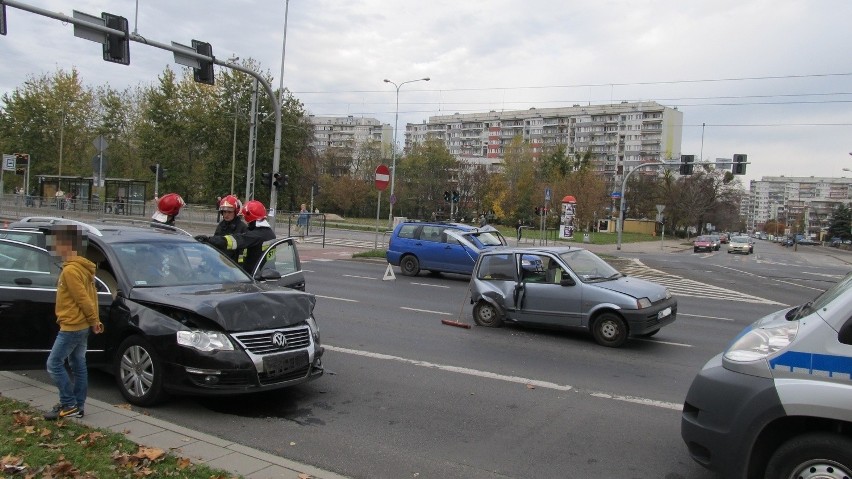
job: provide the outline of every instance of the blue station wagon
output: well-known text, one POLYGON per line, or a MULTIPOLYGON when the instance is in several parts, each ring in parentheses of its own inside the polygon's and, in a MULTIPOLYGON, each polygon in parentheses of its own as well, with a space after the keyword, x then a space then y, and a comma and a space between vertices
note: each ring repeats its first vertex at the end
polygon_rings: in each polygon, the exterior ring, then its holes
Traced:
POLYGON ((478 227, 455 223, 431 222, 404 222, 397 225, 390 239, 386 254, 387 262, 395 266, 399 266, 402 274, 408 276, 415 276, 423 271, 470 274, 481 251, 507 245, 506 239, 494 228, 490 226, 478 227))

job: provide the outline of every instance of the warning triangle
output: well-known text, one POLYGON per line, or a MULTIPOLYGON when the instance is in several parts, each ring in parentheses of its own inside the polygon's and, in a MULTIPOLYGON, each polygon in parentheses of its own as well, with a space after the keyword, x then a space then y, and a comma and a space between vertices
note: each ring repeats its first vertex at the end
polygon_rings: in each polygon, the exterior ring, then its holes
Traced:
POLYGON ((382 279, 386 281, 389 280, 396 280, 392 265, 389 262, 383 278, 382 279))

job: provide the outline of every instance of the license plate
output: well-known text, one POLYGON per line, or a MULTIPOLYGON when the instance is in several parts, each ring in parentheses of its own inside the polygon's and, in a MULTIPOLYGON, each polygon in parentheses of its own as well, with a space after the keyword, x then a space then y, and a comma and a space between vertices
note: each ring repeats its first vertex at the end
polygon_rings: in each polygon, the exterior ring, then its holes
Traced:
POLYGON ((661 319, 670 315, 672 311, 670 307, 667 308, 659 312, 658 313, 658 319, 661 319))
POLYGON ((284 354, 268 356, 263 358, 264 371, 270 376, 279 376, 285 374, 290 371, 301 368, 308 364, 308 356, 307 351, 293 354, 284 354))

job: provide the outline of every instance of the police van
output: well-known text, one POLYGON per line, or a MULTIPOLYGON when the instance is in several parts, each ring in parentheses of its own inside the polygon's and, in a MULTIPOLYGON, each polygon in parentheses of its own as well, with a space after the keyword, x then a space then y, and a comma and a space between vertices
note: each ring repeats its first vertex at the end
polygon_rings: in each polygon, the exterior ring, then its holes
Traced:
POLYGON ((743 330, 725 352, 711 359, 696 376, 688 392, 682 412, 681 432, 690 454, 695 461, 727 478, 852 478, 852 272, 811 302, 766 316, 743 330))

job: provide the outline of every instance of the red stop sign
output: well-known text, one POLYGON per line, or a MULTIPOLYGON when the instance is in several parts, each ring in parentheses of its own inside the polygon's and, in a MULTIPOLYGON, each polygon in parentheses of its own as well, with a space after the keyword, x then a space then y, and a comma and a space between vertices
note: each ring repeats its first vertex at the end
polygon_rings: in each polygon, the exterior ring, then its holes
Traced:
POLYGON ((375 173, 375 185, 378 190, 382 191, 386 189, 389 183, 390 177, 390 172, 388 166, 381 164, 376 167, 375 173))

